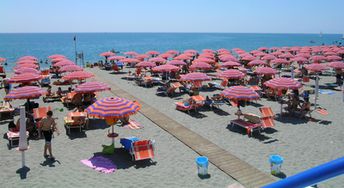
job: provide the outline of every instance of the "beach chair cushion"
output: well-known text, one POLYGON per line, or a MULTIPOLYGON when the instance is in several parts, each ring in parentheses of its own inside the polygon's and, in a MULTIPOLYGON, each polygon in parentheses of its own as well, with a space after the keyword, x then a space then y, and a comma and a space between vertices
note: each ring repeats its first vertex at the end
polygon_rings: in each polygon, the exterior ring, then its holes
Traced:
POLYGON ((319 108, 315 110, 316 112, 322 115, 328 115, 329 114, 327 110, 322 108, 319 108))
POLYGON ((132 151, 133 149, 134 158, 136 161, 138 160, 153 159, 154 157, 154 151, 152 142, 149 140, 141 140, 143 141, 139 141, 133 142, 133 146, 132 151))
POLYGON ((262 117, 261 119, 261 123, 263 128, 270 128, 275 126, 274 121, 275 120, 271 117, 262 117))
POLYGON ((234 125, 239 126, 246 129, 246 131, 247 135, 251 135, 251 133, 255 130, 257 130, 261 128, 261 124, 259 123, 257 124, 242 120, 242 119, 231 120, 231 125, 234 125))
POLYGON ((176 104, 176 109, 184 111, 189 110, 191 109, 191 105, 189 103, 179 102, 174 103, 176 104))
POLYGON ((52 110, 51 106, 46 106, 44 107, 34 108, 33 111, 34 119, 41 119, 47 116, 47 112, 52 110))
POLYGON ((261 123, 261 119, 258 115, 250 113, 246 113, 248 114, 244 114, 244 118, 248 120, 248 122, 256 124, 261 123))
POLYGON ((274 117, 274 114, 271 108, 272 107, 263 107, 259 108, 259 109, 262 115, 262 117, 274 117))
POLYGON ((124 137, 126 138, 122 138, 121 137, 120 142, 124 148, 128 151, 130 151, 130 150, 132 147, 132 143, 136 141, 139 141, 140 139, 136 137, 124 137))

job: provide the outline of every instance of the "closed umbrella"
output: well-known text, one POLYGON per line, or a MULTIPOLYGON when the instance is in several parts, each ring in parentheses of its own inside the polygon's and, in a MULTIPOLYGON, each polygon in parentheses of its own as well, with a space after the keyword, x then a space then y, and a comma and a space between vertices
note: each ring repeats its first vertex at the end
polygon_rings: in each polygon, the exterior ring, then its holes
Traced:
POLYGON ((321 73, 323 71, 328 69, 329 68, 325 66, 327 65, 314 63, 313 64, 307 65, 305 67, 306 69, 315 73, 316 73, 315 88, 315 103, 314 105, 315 109, 317 108, 316 106, 317 104, 319 88, 319 73, 321 73))

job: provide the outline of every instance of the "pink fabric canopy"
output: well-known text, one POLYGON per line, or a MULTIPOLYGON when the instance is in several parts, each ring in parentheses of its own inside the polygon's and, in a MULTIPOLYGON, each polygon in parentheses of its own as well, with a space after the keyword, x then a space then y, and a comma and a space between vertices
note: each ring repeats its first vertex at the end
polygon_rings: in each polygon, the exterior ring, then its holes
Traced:
POLYGON ((280 89, 284 90, 289 89, 298 89, 302 87, 302 84, 299 82, 293 79, 289 78, 285 78, 281 77, 282 78, 275 78, 267 81, 263 84, 266 85, 268 87, 275 89, 280 89))

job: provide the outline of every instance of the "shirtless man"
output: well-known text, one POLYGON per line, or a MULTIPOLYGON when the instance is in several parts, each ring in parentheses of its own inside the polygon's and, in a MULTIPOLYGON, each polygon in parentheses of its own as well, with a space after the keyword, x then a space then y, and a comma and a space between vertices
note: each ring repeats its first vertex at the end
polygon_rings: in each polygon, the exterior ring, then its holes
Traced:
POLYGON ((52 136, 54 131, 56 131, 59 136, 59 132, 56 126, 56 124, 54 118, 52 118, 53 113, 51 112, 53 111, 48 111, 47 113, 47 117, 42 119, 40 123, 41 123, 40 129, 41 129, 45 139, 44 153, 44 157, 48 157, 49 155, 47 155, 47 149, 49 152, 50 156, 50 158, 54 158, 52 154, 51 142, 52 136))

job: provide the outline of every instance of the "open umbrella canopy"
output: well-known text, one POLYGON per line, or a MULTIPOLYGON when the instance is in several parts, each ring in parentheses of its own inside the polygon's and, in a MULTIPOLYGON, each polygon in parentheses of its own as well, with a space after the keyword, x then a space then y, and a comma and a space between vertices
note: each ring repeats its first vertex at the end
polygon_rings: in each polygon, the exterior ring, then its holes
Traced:
POLYGON ((245 77, 245 74, 242 72, 238 70, 234 69, 231 69, 224 71, 217 74, 217 77, 221 78, 232 79, 241 79, 245 77))
POLYGON ((232 61, 237 62, 238 61, 234 56, 229 54, 227 54, 219 56, 220 61, 223 62, 232 61))
POLYGON ((159 63, 163 63, 167 61, 167 60, 161 57, 157 57, 149 59, 150 62, 159 63))
POLYGON ((38 67, 38 65, 34 64, 19 64, 21 65, 17 65, 12 69, 19 69, 24 67, 28 68, 32 68, 37 69, 38 67))
POLYGON ((135 58, 143 61, 145 59, 149 58, 150 56, 146 54, 139 54, 135 56, 135 58))
POLYGON ((28 73, 24 73, 22 74, 18 74, 13 76, 8 80, 10 84, 11 83, 25 83, 34 81, 38 81, 38 80, 42 79, 42 76, 38 74, 28 73))
POLYGON ((255 74, 262 75, 274 75, 278 73, 277 70, 274 69, 270 67, 258 67, 254 72, 255 74))
POLYGON ((221 66, 222 67, 230 68, 235 67, 241 66, 241 64, 237 62, 233 61, 229 61, 222 63, 221 66))
POLYGON ((90 73, 91 72, 79 71, 75 71, 77 72, 72 72, 62 77, 63 80, 81 80, 89 78, 94 77, 94 74, 90 73))
POLYGON ((290 89, 298 89, 302 87, 302 84, 299 82, 291 78, 286 78, 282 77, 280 78, 276 78, 269 80, 264 83, 264 85, 273 89, 279 89, 283 90, 290 89))
POLYGON ((88 114, 91 117, 102 118, 106 119, 107 118, 120 118, 127 117, 134 114, 140 110, 140 105, 136 102, 128 100, 129 99, 114 97, 107 97, 109 98, 105 98, 98 100, 90 106, 85 110, 88 114))
POLYGON ((202 62, 210 64, 214 64, 216 62, 214 60, 209 58, 210 57, 199 57, 193 61, 193 62, 197 63, 195 62, 202 62))
POLYGON ((189 68, 191 70, 198 70, 196 69, 201 70, 209 70, 213 68, 210 64, 203 62, 196 62, 192 64, 189 68))
POLYGON ((75 90, 75 92, 80 93, 91 93, 103 91, 109 90, 111 89, 109 85, 101 82, 93 81, 95 82, 86 82, 82 84, 77 86, 75 90))
POLYGON ((56 57, 58 58, 54 58, 50 60, 50 61, 54 64, 61 61, 68 60, 67 58, 63 57, 56 57))
POLYGON ((256 59, 257 58, 251 55, 245 54, 247 55, 242 56, 241 60, 246 61, 252 61, 256 59))
POLYGON ((113 61, 113 60, 117 61, 127 58, 123 56, 112 56, 108 58, 108 60, 113 61))
POLYGON ((254 61, 250 61, 248 64, 248 66, 265 66, 269 65, 265 62, 261 60, 252 60, 254 61))
POLYGON ((146 54, 153 55, 159 55, 161 53, 157 51, 152 51, 154 50, 146 52, 146 54))
POLYGON ((260 59, 263 60, 272 60, 277 58, 273 55, 269 54, 265 55, 260 59))
POLYGON ((136 67, 147 68, 145 67, 149 68, 156 67, 156 63, 148 61, 144 61, 142 62, 141 62, 135 65, 135 67, 136 67))
POLYGON ((344 69, 344 62, 336 61, 338 62, 332 62, 327 65, 330 67, 336 69, 344 69))
POLYGON ((76 64, 72 61, 68 60, 63 60, 59 62, 58 62, 52 65, 55 67, 60 67, 70 65, 74 65, 76 64))
POLYGON ((25 87, 20 87, 16 89, 9 91, 11 92, 7 95, 5 97, 6 100, 19 99, 28 99, 37 98, 45 94, 47 92, 45 91, 39 87, 33 86, 23 86, 25 87))
POLYGON ((100 54, 100 56, 107 57, 113 56, 116 54, 110 51, 106 51, 108 52, 104 52, 100 54))
POLYGON ((28 59, 26 60, 21 60, 16 62, 16 65, 27 64, 37 64, 37 61, 36 60, 32 60, 28 59))
POLYGON ((178 71, 180 68, 176 66, 168 64, 163 65, 157 66, 152 69, 154 72, 171 72, 178 71))
POLYGON ((36 60, 37 62, 37 58, 33 56, 23 56, 18 59, 20 60, 28 60, 26 59, 36 60))
POLYGON ((192 57, 193 55, 188 54, 190 55, 186 54, 181 54, 173 58, 176 60, 188 60, 192 59, 192 57))
POLYGON ((290 64, 290 62, 288 60, 279 58, 277 59, 275 59, 270 62, 273 64, 279 64, 277 65, 282 64, 290 64))
POLYGON ((298 64, 302 64, 308 61, 308 59, 304 57, 300 56, 296 56, 296 57, 290 59, 291 62, 297 62, 298 64))
POLYGON ((134 63, 138 63, 141 61, 135 58, 127 58, 125 59, 120 60, 125 63, 129 63, 130 64, 134 63))
POLYGON ((184 61, 178 60, 172 60, 167 63, 168 64, 176 66, 180 66, 187 65, 184 61))
POLYGON ((38 74, 38 75, 42 73, 36 69, 32 68, 28 68, 24 67, 22 68, 16 69, 14 70, 15 74, 21 74, 25 73, 38 74))
POLYGON ((83 68, 77 65, 65 65, 67 66, 62 66, 59 70, 59 72, 69 72, 82 71, 83 69, 83 68))
POLYGON ((327 61, 327 58, 324 56, 320 55, 316 55, 309 58, 315 63, 320 63, 322 61, 327 61))
POLYGON ((233 86, 231 87, 230 87, 221 92, 221 96, 222 95, 227 98, 240 101, 248 101, 257 100, 260 98, 258 93, 252 89, 244 86, 233 86))
POLYGON ((6 58, 0 57, 0 63, 3 62, 7 61, 6 60, 6 58))
POLYGON ((342 58, 336 55, 331 55, 326 57, 327 61, 331 62, 334 61, 338 61, 342 60, 342 58))
POLYGON ((310 71, 315 72, 321 72, 328 69, 329 68, 325 66, 327 65, 322 64, 312 63, 313 64, 306 65, 305 68, 310 71))
POLYGON ((59 54, 54 54, 47 57, 50 59, 61 58, 67 58, 63 55, 59 54))
POLYGON ((138 53, 133 51, 127 51, 129 52, 124 52, 124 54, 130 56, 134 56, 138 55, 138 53))
POLYGON ((179 75, 181 76, 180 80, 183 81, 208 81, 212 79, 204 73, 193 72, 195 73, 190 73, 183 75, 179 75))

